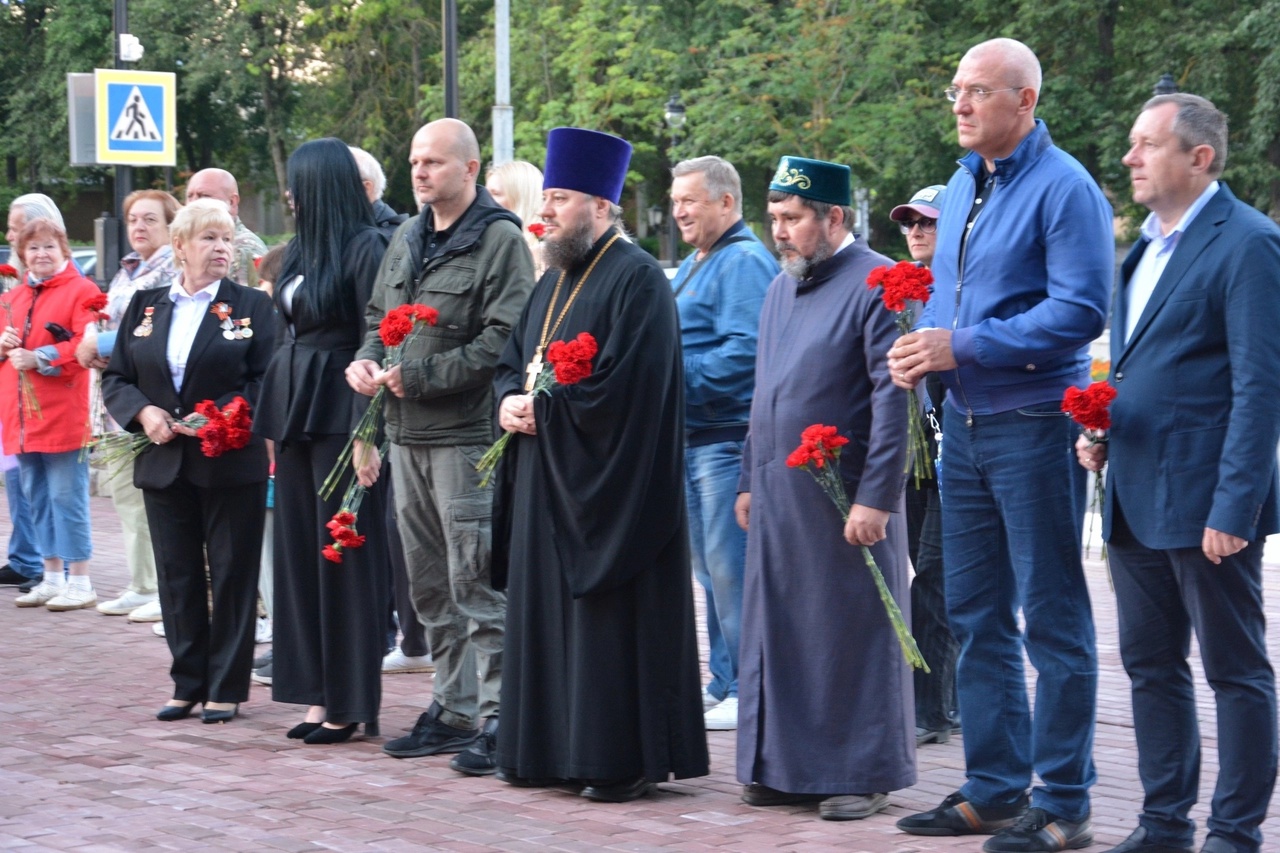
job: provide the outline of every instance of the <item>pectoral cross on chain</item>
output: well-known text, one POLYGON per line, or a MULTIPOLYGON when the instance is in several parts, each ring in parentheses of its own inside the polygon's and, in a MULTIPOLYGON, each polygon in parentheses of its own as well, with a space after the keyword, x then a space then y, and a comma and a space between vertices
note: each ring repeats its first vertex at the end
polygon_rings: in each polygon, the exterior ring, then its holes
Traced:
POLYGON ((535 353, 533 358, 525 368, 526 378, 524 389, 526 393, 533 391, 536 382, 544 366, 543 361, 543 347, 540 346, 535 349, 535 353))

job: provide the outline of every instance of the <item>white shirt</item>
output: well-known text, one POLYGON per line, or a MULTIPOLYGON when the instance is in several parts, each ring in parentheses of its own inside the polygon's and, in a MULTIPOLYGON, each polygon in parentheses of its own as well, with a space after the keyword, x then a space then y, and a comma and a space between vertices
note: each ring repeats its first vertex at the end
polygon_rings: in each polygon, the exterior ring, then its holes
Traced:
POLYGON ((1220 187, 1218 181, 1212 181, 1183 215, 1173 229, 1166 235, 1161 232, 1159 220, 1154 212, 1148 215, 1141 227, 1141 235, 1150 241, 1132 274, 1128 288, 1126 314, 1125 343, 1130 339, 1183 233, 1220 187))
POLYGON ((189 355, 197 332, 205 314, 209 313, 220 286, 220 280, 190 296, 185 290, 180 277, 170 288, 169 297, 173 304, 166 354, 169 367, 176 392, 181 390, 189 355))

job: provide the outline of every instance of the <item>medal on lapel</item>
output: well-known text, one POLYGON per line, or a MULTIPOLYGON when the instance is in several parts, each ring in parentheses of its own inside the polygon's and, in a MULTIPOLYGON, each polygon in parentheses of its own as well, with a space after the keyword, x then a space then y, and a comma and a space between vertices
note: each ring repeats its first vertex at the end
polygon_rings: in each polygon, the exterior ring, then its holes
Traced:
POLYGON ((239 339, 235 331, 235 324, 230 318, 232 311, 232 307, 228 304, 224 302, 218 302, 211 306, 210 313, 218 317, 220 322, 220 327, 223 331, 223 337, 228 340, 239 339))
POLYGON ((141 324, 133 330, 133 336, 146 337, 151 335, 153 330, 153 321, 152 316, 154 312, 154 307, 146 307, 144 310, 144 316, 141 324))
POLYGON ((236 331, 236 339, 247 339, 253 337, 253 331, 250 327, 251 321, 251 317, 246 317, 233 321, 235 325, 239 327, 236 331))

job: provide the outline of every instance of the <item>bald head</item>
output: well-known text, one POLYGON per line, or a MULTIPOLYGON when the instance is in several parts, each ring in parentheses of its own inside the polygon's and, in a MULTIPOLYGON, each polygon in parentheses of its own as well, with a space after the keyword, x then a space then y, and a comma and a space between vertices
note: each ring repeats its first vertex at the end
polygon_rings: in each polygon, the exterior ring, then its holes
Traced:
POLYGON ((474 133, 468 125, 456 119, 446 118, 424 125, 414 136, 411 144, 409 161, 415 194, 420 204, 431 206, 436 228, 448 228, 472 203, 476 196, 476 181, 479 171, 479 146, 474 133))
POLYGON ((1042 84, 1042 74, 1040 64, 1034 52, 1022 42, 1008 38, 998 38, 983 42, 971 48, 966 54, 962 62, 971 61, 978 63, 1000 77, 1000 81, 1006 86, 1032 88, 1038 95, 1042 84))
POLYGON ((185 199, 187 203, 204 198, 216 199, 226 204, 233 218, 238 216, 238 206, 239 198, 237 181, 231 173, 223 169, 209 168, 197 172, 191 176, 186 186, 185 199))
POLYGON ((473 160, 478 163, 480 158, 480 148, 473 130, 465 123, 455 118, 444 118, 426 124, 415 134, 414 141, 431 136, 443 150, 447 150, 463 162, 473 160))

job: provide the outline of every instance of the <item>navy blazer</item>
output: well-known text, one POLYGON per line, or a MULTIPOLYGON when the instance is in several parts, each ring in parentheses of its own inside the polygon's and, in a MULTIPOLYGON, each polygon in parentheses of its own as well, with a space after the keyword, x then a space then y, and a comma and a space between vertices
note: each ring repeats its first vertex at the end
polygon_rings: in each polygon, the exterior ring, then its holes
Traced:
MULTIPOLYGON (((218 316, 208 311, 199 326, 189 354, 181 391, 175 391, 167 360, 167 345, 173 306, 168 287, 137 292, 123 315, 109 366, 104 370, 102 383, 104 403, 114 419, 130 431, 142 431, 135 417, 147 405, 156 405, 179 419, 193 412, 196 404, 209 398, 223 407, 237 395, 246 398, 255 417, 261 382, 274 349, 277 321, 271 299, 263 292, 223 278, 215 302, 231 305, 231 319, 250 318, 251 338, 226 340, 218 316), (152 334, 142 337, 134 335, 148 307, 153 307, 152 334)), ((200 487, 236 486, 267 480, 268 462, 264 441, 255 434, 246 448, 211 459, 201 454, 199 439, 180 435, 166 444, 149 447, 137 458, 134 471, 134 486, 144 489, 167 488, 180 476, 200 487)))
POLYGON ((1182 235, 1128 342, 1124 342, 1129 281, 1149 241, 1140 240, 1125 259, 1114 300, 1111 345, 1112 381, 1118 392, 1113 404, 1103 536, 1110 539, 1113 510, 1118 500, 1128 525, 1140 544, 1152 549, 1199 548, 1206 527, 1253 541, 1280 530, 1276 447, 1280 439, 1280 227, 1236 197, 1222 184, 1182 235))

